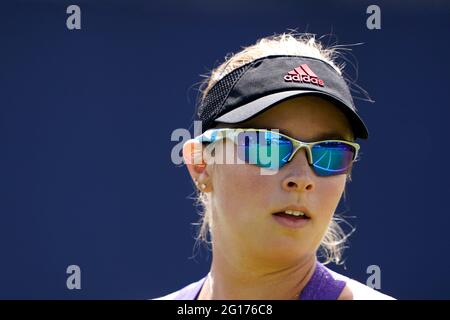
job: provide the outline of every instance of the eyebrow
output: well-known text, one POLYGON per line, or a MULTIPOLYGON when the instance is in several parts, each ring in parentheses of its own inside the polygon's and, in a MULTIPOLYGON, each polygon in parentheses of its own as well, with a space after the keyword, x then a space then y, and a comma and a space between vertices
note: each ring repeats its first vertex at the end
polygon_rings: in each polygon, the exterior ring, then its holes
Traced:
POLYGON ((324 133, 319 135, 315 140, 332 139, 347 140, 342 134, 338 133, 330 132, 332 133, 324 133))
MULTIPOLYGON (((310 141, 332 140, 336 139, 339 140, 351 141, 351 139, 348 139, 344 137, 341 133, 335 132, 326 132, 320 134, 310 141)), ((280 133, 284 134, 288 136, 293 137, 293 135, 286 131, 282 129, 278 129, 280 133)))

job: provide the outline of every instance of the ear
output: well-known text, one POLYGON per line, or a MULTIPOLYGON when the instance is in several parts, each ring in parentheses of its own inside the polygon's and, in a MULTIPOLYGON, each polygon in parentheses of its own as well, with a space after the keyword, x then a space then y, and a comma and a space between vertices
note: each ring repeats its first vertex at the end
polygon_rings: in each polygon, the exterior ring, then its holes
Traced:
MULTIPOLYGON (((203 157, 203 145, 199 141, 194 139, 191 139, 184 143, 183 148, 183 158, 188 170, 190 175, 193 180, 206 185, 210 185, 210 179, 209 175, 207 171, 207 164, 203 157)), ((202 191, 208 191, 203 189, 202 191)))

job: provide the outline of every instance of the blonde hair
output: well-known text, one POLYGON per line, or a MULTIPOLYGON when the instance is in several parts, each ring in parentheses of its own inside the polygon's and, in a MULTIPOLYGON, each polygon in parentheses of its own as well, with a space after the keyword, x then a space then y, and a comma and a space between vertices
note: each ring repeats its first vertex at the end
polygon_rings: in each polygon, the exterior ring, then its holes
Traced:
MULTIPOLYGON (((239 67, 260 58, 273 55, 294 55, 311 57, 319 59, 327 63, 332 67, 341 75, 343 70, 344 64, 338 65, 335 60, 340 53, 337 46, 325 47, 311 34, 299 34, 292 32, 270 36, 258 40, 256 44, 246 47, 236 54, 228 54, 223 63, 211 71, 210 75, 205 76, 205 81, 201 84, 200 89, 201 96, 199 103, 205 98, 212 86, 229 73, 239 67)), ((343 218, 335 213, 320 244, 320 252, 325 264, 332 262, 339 264, 342 262, 342 254, 345 247, 345 243, 347 239, 354 230, 353 228, 347 235, 338 223, 344 222, 348 224, 343 218)), ((212 243, 208 240, 211 223, 211 202, 208 194, 198 191, 197 199, 197 204, 201 206, 200 219, 198 223, 193 224, 199 226, 198 233, 196 239, 196 245, 204 242, 207 246, 212 243)), ((347 176, 347 181, 351 181, 351 169, 347 176)), ((346 193, 344 188, 344 200, 346 200, 346 193)))

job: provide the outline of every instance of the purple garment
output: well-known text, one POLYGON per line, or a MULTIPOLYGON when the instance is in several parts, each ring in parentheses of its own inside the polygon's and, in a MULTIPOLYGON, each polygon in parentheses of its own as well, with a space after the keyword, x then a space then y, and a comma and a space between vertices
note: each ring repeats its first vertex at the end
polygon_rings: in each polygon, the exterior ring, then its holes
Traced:
MULTIPOLYGON (((327 268, 317 261, 315 270, 312 276, 302 291, 299 297, 300 300, 337 300, 346 285, 346 281, 335 280, 327 268)), ((206 275, 204 278, 179 290, 173 299, 176 300, 196 300, 207 277, 206 275)))

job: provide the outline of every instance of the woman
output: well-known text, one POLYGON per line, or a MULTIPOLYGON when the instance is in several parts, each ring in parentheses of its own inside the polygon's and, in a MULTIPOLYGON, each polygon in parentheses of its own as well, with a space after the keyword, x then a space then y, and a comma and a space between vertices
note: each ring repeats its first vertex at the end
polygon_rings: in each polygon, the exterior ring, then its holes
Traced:
POLYGON ((210 271, 204 278, 160 299, 361 299, 388 299, 392 298, 330 270, 317 260, 319 247, 326 253, 326 262, 339 262, 345 236, 333 217, 352 170, 353 164, 358 158, 359 146, 354 140, 368 138, 367 128, 357 113, 348 87, 341 74, 341 70, 334 61, 335 53, 334 48, 324 48, 313 37, 305 35, 283 34, 260 40, 255 44, 234 55, 216 69, 207 80, 197 113, 202 125, 202 134, 184 144, 183 156, 190 174, 198 190, 204 209, 199 236, 199 240, 205 240, 209 232, 212 246, 212 261, 210 271))

